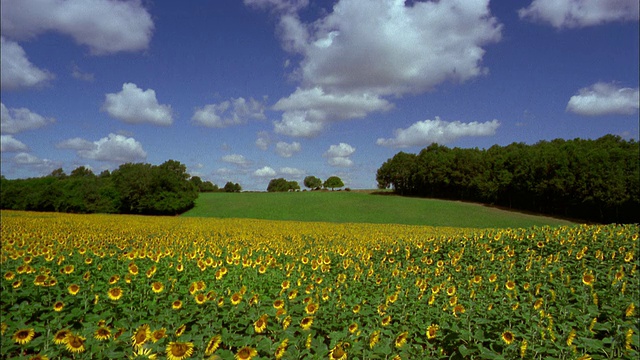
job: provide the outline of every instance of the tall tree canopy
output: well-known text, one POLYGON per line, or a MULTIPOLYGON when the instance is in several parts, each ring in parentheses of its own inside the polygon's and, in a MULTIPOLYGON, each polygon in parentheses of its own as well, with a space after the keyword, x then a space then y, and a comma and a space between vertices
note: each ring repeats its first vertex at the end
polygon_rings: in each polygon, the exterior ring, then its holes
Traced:
POLYGON ((476 201, 527 210, 603 222, 640 222, 640 185, 639 144, 633 140, 626 141, 617 136, 607 135, 595 140, 584 139, 541 141, 533 145, 514 143, 507 146, 494 146, 486 150, 454 148, 433 144, 415 154, 400 152, 381 165, 376 174, 379 189, 392 187, 398 194, 476 201))

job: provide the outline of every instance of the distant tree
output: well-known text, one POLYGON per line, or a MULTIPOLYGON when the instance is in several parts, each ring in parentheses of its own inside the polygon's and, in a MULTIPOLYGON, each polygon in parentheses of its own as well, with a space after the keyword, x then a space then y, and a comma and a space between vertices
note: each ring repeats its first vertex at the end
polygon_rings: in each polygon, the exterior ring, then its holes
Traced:
POLYGON ((300 188, 299 184, 295 181, 288 181, 283 178, 279 178, 275 179, 272 179, 269 183, 267 187, 267 192, 283 192, 299 190, 300 188))
POLYGON ((305 186, 306 187, 310 189, 316 189, 321 187, 322 185, 322 180, 314 176, 306 176, 303 182, 305 186))
POLYGON ((225 184, 224 189, 225 192, 241 192, 242 188, 241 187, 238 183, 235 183, 235 184, 229 181, 225 184))
POLYGON ((93 177, 95 176, 93 172, 88 168, 84 166, 80 166, 72 171, 70 175, 70 177, 93 177))
POLYGON ((333 190, 336 188, 340 188, 344 186, 343 182, 339 177, 335 176, 331 176, 323 184, 325 188, 330 188, 333 190))
POLYGON ((49 176, 51 177, 60 178, 64 178, 67 176, 62 168, 58 168, 58 169, 53 170, 51 174, 49 176))

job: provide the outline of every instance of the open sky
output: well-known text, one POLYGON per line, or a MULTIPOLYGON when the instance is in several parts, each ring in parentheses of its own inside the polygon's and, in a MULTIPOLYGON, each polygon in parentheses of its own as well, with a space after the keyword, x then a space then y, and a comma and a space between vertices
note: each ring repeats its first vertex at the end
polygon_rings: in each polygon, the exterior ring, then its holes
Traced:
POLYGON ((159 164, 172 158, 186 165, 189 173, 223 186, 228 181, 237 182, 246 190, 265 190, 270 179, 280 177, 301 182, 309 174, 323 179, 336 174, 351 188, 375 188, 375 170, 399 151, 416 153, 433 142, 453 147, 487 147, 518 142, 533 144, 541 140, 601 137, 607 133, 638 141, 639 75, 639 0, 532 0, 512 1, 464 0, 417 1, 389 0, 194 0, 190 1, 88 0, 2 0, 1 5, 1 173, 8 178, 41 177, 60 167, 68 173, 79 166, 87 166, 97 174, 128 162, 159 164))

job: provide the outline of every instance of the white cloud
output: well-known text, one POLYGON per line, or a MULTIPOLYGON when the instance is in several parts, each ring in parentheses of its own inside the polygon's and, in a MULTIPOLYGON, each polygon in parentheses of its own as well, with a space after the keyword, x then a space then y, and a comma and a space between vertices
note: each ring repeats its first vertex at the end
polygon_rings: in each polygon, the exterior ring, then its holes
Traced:
POLYGON ((229 101, 225 101, 219 104, 210 104, 196 110, 191 120, 197 125, 209 127, 221 128, 245 123, 251 119, 255 119, 262 120, 266 118, 264 114, 265 106, 263 102, 250 98, 248 101, 241 97, 229 101))
POLYGON ((246 166, 250 164, 250 163, 243 155, 235 154, 229 154, 231 155, 226 155, 221 158, 222 161, 225 162, 233 164, 242 166, 246 166))
POLYGON ((143 6, 140 0, 123 1, 103 0, 22 0, 18 1, 1 1, 1 30, 3 35, 17 39, 28 39, 49 31, 54 31, 73 37, 77 43, 89 46, 91 53, 98 55, 123 51, 136 51, 148 48, 154 27, 151 16, 143 6))
POLYGON ((141 143, 133 138, 111 133, 106 137, 100 139, 100 140, 92 142, 81 138, 75 138, 64 140, 56 145, 58 148, 65 149, 75 150, 79 157, 99 161, 105 161, 119 163, 134 162, 142 160, 146 158, 147 154, 142 147, 141 143))
POLYGON ((10 90, 38 86, 46 84, 49 80, 53 79, 54 75, 47 71, 38 68, 29 61, 23 48, 17 43, 6 39, 3 35, 0 39, 0 87, 4 90, 10 90))
POLYGON ((9 109, 2 103, 0 103, 0 111, 1 133, 6 134, 15 134, 23 131, 36 129, 56 121, 52 118, 46 118, 25 108, 9 109))
POLYGON ((159 104, 154 90, 148 89, 144 91, 138 87, 133 83, 124 83, 122 87, 122 91, 118 93, 112 93, 106 94, 106 98, 101 110, 105 111, 112 117, 131 124, 150 123, 155 125, 166 126, 171 125, 173 121, 172 108, 168 105, 163 105, 159 104))
POLYGON ((622 21, 633 21, 639 19, 640 3, 636 0, 535 0, 526 8, 520 9, 518 13, 521 18, 539 22, 548 23, 554 27, 559 28, 575 28, 598 25, 609 22, 622 21))
POLYGON ((268 147, 271 142, 270 136, 269 136, 268 132, 264 131, 260 131, 259 133, 258 131, 258 137, 256 140, 255 145, 260 149, 264 151, 265 151, 269 148, 268 147))
POLYGON ((309 121, 307 118, 307 114, 312 111, 295 111, 291 112, 285 112, 282 116, 282 120, 274 122, 274 132, 280 134, 295 137, 314 137, 321 133, 324 128, 324 123, 315 121, 309 121))
POLYGON ((276 11, 294 12, 305 7, 309 4, 309 0, 244 0, 245 5, 258 8, 271 8, 276 11))
POLYGON ((290 157, 301 150, 301 144, 297 142, 289 143, 291 144, 284 142, 278 142, 275 149, 276 153, 282 157, 286 158, 290 157))
POLYGON ((82 71, 78 66, 74 64, 72 70, 72 77, 78 80, 86 81, 87 82, 92 82, 96 79, 93 73, 90 73, 82 71))
POLYGON ((332 166, 343 167, 350 167, 353 163, 349 156, 353 154, 356 149, 350 145, 345 143, 341 143, 337 145, 331 145, 327 151, 322 155, 327 158, 328 163, 332 166))
POLYGON ((293 176, 297 176, 297 177, 301 176, 305 174, 305 171, 300 169, 288 167, 284 167, 279 170, 281 174, 293 176))
POLYGON ((0 152, 23 152, 28 150, 28 148, 25 144, 20 141, 16 139, 11 135, 0 135, 0 152))
POLYGON ((364 117, 374 111, 385 111, 393 106, 382 97, 418 93, 431 90, 445 81, 461 82, 487 73, 481 64, 485 51, 482 46, 501 40, 501 25, 491 16, 487 0, 476 1, 450 0, 419 2, 408 5, 403 1, 374 1, 340 0, 333 8, 332 12, 312 23, 303 23, 297 14, 287 13, 280 18, 279 33, 285 50, 301 55, 303 59, 294 73, 299 74, 301 87, 288 97, 280 100, 272 109, 284 112, 281 121, 274 123, 276 133, 292 136, 313 136, 322 131, 327 122, 364 117))
POLYGON ((30 168, 35 170, 41 175, 45 175, 50 173, 56 168, 58 168, 62 165, 58 162, 47 159, 42 159, 34 155, 23 152, 16 154, 13 159, 13 163, 18 166, 22 168, 30 168))
POLYGON ((613 114, 631 115, 638 111, 640 100, 640 88, 623 88, 611 83, 606 83, 600 82, 579 90, 577 95, 572 96, 569 101, 566 110, 580 115, 595 116, 613 114))
POLYGON ((258 177, 272 177, 277 175, 276 171, 272 168, 268 166, 265 166, 259 169, 254 172, 254 175, 258 177))
POLYGON ((482 123, 475 122, 465 123, 458 121, 451 122, 443 121, 437 116, 434 120, 426 120, 417 122, 405 129, 396 129, 394 132, 394 138, 385 139, 381 138, 377 139, 376 144, 383 146, 396 147, 425 146, 434 143, 444 144, 455 140, 461 137, 472 136, 487 136, 494 135, 500 124, 496 119, 482 123))

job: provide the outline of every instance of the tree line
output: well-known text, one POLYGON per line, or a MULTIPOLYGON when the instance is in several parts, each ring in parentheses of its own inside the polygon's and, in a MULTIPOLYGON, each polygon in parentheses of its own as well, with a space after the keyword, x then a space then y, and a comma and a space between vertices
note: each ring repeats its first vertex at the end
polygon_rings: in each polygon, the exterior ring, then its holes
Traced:
POLYGON ((474 149, 451 148, 434 143, 416 154, 400 152, 382 164, 375 175, 380 189, 392 187, 396 193, 403 195, 472 201, 549 214, 601 222, 618 222, 633 223, 640 222, 640 148, 638 142, 611 135, 606 135, 593 141, 585 139, 541 141, 535 144, 513 143, 506 146, 495 145, 488 149, 474 149))
MULTIPOLYGON (((2 209, 83 213, 118 213, 129 214, 174 215, 188 210, 193 207, 199 192, 226 191, 226 189, 220 189, 215 185, 196 176, 192 177, 186 172, 186 166, 175 160, 170 160, 158 166, 142 163, 125 163, 111 173, 107 170, 96 175, 89 169, 83 166, 77 168, 68 175, 61 169, 54 170, 51 174, 38 178, 8 180, 2 176, 0 205, 2 209)), ((237 191, 234 183, 232 191, 237 191)))
MULTIPOLYGON (((312 190, 320 190, 322 187, 334 189, 343 187, 344 185, 343 181, 338 176, 332 176, 328 178, 323 182, 321 179, 314 176, 306 176, 302 183, 308 188, 312 190)), ((275 179, 271 179, 267 187, 267 192, 279 192, 298 191, 300 190, 300 186, 297 181, 289 181, 283 178, 277 178, 275 179)))

